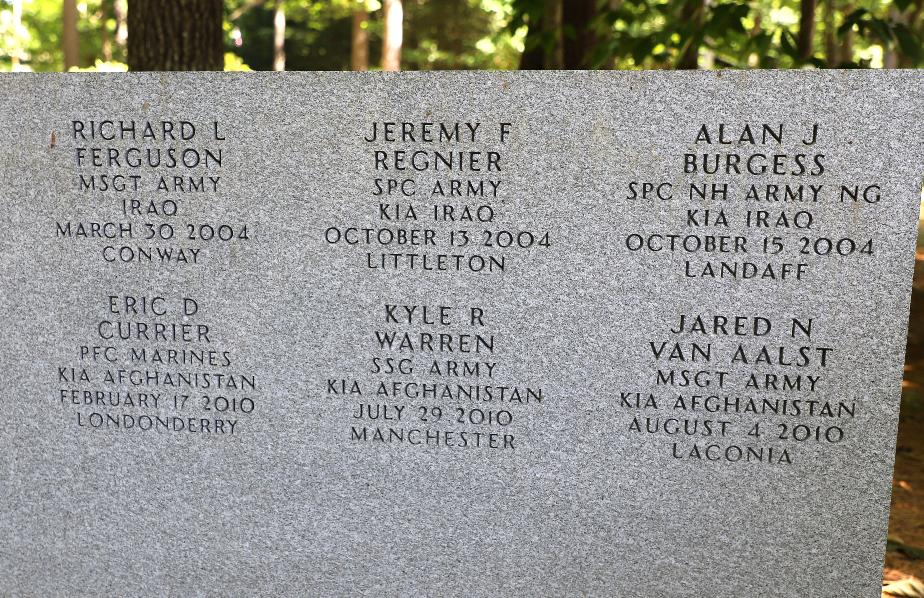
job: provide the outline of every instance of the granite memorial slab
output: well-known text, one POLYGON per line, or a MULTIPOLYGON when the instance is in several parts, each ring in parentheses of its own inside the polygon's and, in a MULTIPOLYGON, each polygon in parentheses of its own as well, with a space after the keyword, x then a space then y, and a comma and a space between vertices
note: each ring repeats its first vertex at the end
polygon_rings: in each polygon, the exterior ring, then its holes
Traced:
POLYGON ((0 594, 29 596, 220 595, 568 595, 730 597, 879 596, 924 159, 924 75, 914 71, 720 72, 140 74, 5 75, 0 85, 0 594))

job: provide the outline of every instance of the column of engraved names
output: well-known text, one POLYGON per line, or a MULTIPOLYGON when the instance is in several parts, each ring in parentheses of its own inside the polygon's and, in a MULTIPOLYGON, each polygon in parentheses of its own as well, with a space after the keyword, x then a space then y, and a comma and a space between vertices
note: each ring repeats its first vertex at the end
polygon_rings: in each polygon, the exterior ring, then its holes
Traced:
POLYGON ((240 357, 222 347, 221 331, 210 314, 210 305, 193 290, 158 284, 159 272, 209 267, 209 258, 251 245, 249 224, 201 216, 225 193, 222 170, 227 157, 225 127, 217 121, 197 122, 186 120, 139 121, 127 119, 89 118, 69 121, 66 136, 59 145, 73 165, 73 191, 85 198, 71 213, 57 214, 53 231, 65 259, 83 262, 90 272, 117 268, 103 291, 89 292, 84 303, 95 307, 88 335, 75 343, 75 361, 56 365, 56 400, 81 429, 101 431, 239 434, 241 422, 253 414, 258 403, 256 377, 240 367, 240 357), (142 270, 151 281, 143 292, 123 282, 122 272, 129 274, 142 270))
POLYGON ((226 149, 227 133, 220 122, 109 120, 86 119, 69 121, 67 139, 62 141, 75 168, 73 182, 75 192, 87 196, 96 204, 92 214, 62 214, 54 223, 54 236, 63 247, 89 247, 89 254, 82 258, 91 264, 94 260, 126 267, 149 265, 163 268, 204 264, 209 255, 228 250, 233 245, 246 247, 251 238, 251 227, 245 222, 203 217, 196 214, 225 192, 221 170, 229 157, 226 149))
POLYGON ((849 421, 857 416, 861 401, 831 395, 831 371, 837 363, 838 350, 812 338, 820 332, 816 319, 734 315, 679 314, 675 322, 653 332, 646 348, 652 360, 653 384, 644 390, 621 390, 619 398, 620 408, 632 415, 625 428, 634 436, 662 438, 674 458, 736 463, 793 464, 806 443, 821 446, 840 444, 849 438, 849 421))
MULTIPOLYGON (((514 131, 511 123, 386 121, 370 123, 361 134, 370 175, 365 184, 373 224, 328 225, 323 238, 329 246, 357 253, 357 267, 377 272, 432 273, 451 276, 500 276, 517 265, 528 267, 527 256, 544 256, 552 244, 551 233, 545 229, 506 225, 501 203, 513 194, 508 177, 511 168, 505 150, 514 131)), ((441 305, 411 301, 382 303, 375 308, 373 328, 362 334, 370 343, 361 376, 328 378, 327 395, 348 405, 345 431, 352 442, 429 447, 511 450, 522 446, 516 429, 522 418, 540 406, 545 398, 539 385, 512 380, 500 357, 506 340, 496 332, 492 308, 484 305, 441 305)))
POLYGON ((484 274, 501 274, 513 267, 519 255, 549 250, 553 242, 549 230, 507 225, 497 201, 513 193, 505 176, 509 168, 505 148, 514 132, 512 123, 387 121, 372 123, 361 137, 367 149, 363 157, 373 172, 368 188, 371 221, 331 225, 324 232, 324 242, 330 246, 358 252, 359 264, 365 268, 378 271, 474 272, 484 274))
MULTIPOLYGON (((678 221, 659 223, 652 230, 634 231, 625 236, 622 248, 635 255, 662 263, 676 254, 682 275, 689 279, 799 281, 813 275, 808 258, 847 259, 864 266, 876 253, 877 240, 868 236, 828 235, 817 232, 825 226, 812 207, 826 203, 853 212, 882 208, 882 187, 877 181, 830 181, 829 157, 816 146, 825 133, 817 123, 798 129, 784 123, 731 125, 703 124, 688 133, 694 149, 678 156, 670 163, 685 180, 681 187, 664 180, 635 180, 627 182, 625 200, 646 205, 664 203, 689 205, 678 221)), ((818 267, 826 262, 811 259, 818 267)))
MULTIPOLYGON (((681 277, 738 285, 755 283, 795 286, 830 275, 822 270, 833 262, 857 270, 871 267, 880 241, 867 233, 838 234, 834 214, 849 209, 851 213, 882 209, 885 198, 877 181, 838 180, 828 169, 830 157, 818 148, 826 133, 818 123, 798 127, 786 123, 703 123, 690 130, 691 148, 672 162, 686 180, 679 188, 670 182, 654 180, 628 182, 626 200, 653 203, 678 203, 686 205, 680 222, 657 223, 652 230, 628 232, 621 248, 638 259, 664 266, 666 261, 680 268, 681 277)), ((832 340, 834 322, 828 314, 803 307, 776 306, 756 313, 706 311, 671 313, 647 335, 644 352, 652 359, 650 386, 620 390, 618 402, 627 415, 624 429, 630 436, 660 438, 673 458, 728 463, 794 464, 807 453, 850 442, 850 423, 863 408, 863 398, 838 395, 830 373, 835 367, 847 368, 832 340)))
POLYGON ((205 306, 191 297, 168 298, 163 296, 110 295, 98 303, 101 312, 88 333, 89 341, 78 346, 79 366, 61 365, 57 367, 58 377, 57 400, 72 416, 72 422, 82 429, 132 433, 145 432, 231 435, 241 431, 241 424, 253 415, 257 406, 257 376, 238 367, 233 352, 222 349, 220 334, 207 316, 205 306))
POLYGON ((403 444, 419 447, 441 447, 461 449, 515 449, 521 447, 516 422, 540 406, 545 398, 541 387, 521 386, 505 383, 504 365, 499 356, 503 337, 491 331, 490 317, 485 307, 463 306, 385 304, 371 338, 371 350, 368 360, 372 381, 337 379, 328 380, 328 395, 346 399, 352 410, 349 422, 349 436, 352 441, 377 444, 403 444))

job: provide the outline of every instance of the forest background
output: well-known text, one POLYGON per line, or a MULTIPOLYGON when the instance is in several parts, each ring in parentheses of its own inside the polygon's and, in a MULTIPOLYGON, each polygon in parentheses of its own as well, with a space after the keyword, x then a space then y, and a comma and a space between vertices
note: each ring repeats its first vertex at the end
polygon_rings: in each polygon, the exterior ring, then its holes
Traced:
POLYGON ((157 60, 185 60, 178 70, 312 70, 563 69, 826 68, 911 68, 924 66, 924 0, 315 0, 75 0, 0 0, 0 70, 159 70, 157 60), (192 37, 162 35, 171 24, 193 33, 192 37))

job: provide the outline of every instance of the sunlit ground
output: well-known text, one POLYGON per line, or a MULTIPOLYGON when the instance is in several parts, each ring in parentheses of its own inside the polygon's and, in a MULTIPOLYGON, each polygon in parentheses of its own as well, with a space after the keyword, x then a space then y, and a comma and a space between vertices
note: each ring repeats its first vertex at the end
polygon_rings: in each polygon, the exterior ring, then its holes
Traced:
POLYGON ((920 218, 908 342, 902 393, 901 418, 897 448, 889 531, 889 541, 884 574, 884 596, 924 597, 924 538, 924 202, 920 218))

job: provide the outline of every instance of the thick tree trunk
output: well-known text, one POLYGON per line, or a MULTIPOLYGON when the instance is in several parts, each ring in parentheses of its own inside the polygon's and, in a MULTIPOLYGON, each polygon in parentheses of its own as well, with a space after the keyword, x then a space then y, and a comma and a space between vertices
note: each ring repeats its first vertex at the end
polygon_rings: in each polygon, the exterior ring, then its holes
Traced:
POLYGON ((589 69, 593 67, 592 61, 597 42, 594 27, 594 22, 597 15, 597 0, 566 0, 563 4, 562 20, 563 30, 563 56, 565 69, 589 69))
MULTIPOLYGON (((531 19, 528 26, 526 42, 526 48, 521 56, 519 68, 525 70, 560 69, 564 68, 563 21, 563 0, 545 0, 541 16, 535 13, 530 15, 531 19)), ((571 2, 576 0, 566 0, 571 2)))
MULTIPOLYGON (((545 48, 545 69, 562 69, 564 66, 564 54, 562 29, 563 5, 563 0, 546 0, 546 9, 543 18, 544 37, 551 42, 545 48)), ((566 0, 572 2, 575 0, 566 0)))
POLYGON ((401 0, 383 0, 384 27, 382 57, 382 71, 399 71, 401 67, 401 52, 403 40, 403 9, 401 0))
POLYGON ((285 62, 286 58, 285 51, 285 41, 286 19, 283 0, 276 0, 276 5, 274 15, 274 48, 273 71, 285 71, 285 62))
POLYGON ((75 67, 79 67, 79 42, 77 22, 78 17, 77 4, 76 0, 64 0, 62 7, 62 47, 64 59, 64 70, 68 70, 75 67))
POLYGON ((815 16, 817 0, 801 0, 800 17, 800 23, 797 40, 797 56, 800 61, 805 62, 809 60, 813 54, 813 47, 815 28, 815 16))
POLYGON ((369 67, 369 60, 368 18, 368 13, 364 8, 355 10, 353 14, 351 44, 351 69, 354 71, 367 71, 369 67))
POLYGON ((224 63, 223 24, 223 0, 132 0, 128 12, 128 62, 130 70, 145 71, 223 70, 224 63))
POLYGON ((691 33, 684 46, 681 50, 681 53, 677 63, 677 69, 686 70, 691 70, 698 69, 699 65, 700 41, 698 33, 704 21, 706 5, 705 0, 687 0, 681 10, 681 18, 683 22, 691 24, 691 33))

